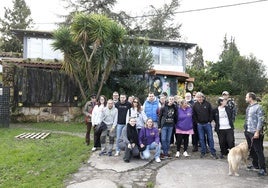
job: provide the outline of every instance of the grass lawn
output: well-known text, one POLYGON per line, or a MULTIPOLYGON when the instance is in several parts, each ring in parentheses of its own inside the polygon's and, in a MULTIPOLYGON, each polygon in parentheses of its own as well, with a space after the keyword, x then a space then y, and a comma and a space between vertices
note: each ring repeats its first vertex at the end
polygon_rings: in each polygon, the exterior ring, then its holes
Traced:
MULTIPOLYGON (((236 117, 235 124, 235 129, 243 131, 244 130, 245 116, 246 115, 239 115, 236 117)), ((264 137, 264 140, 267 141, 268 141, 268 137, 267 133, 264 137)))
POLYGON ((245 115, 237 115, 235 121, 235 126, 234 124, 235 128, 236 129, 240 130, 244 130, 245 115))
POLYGON ((89 159, 89 154, 90 148, 84 144, 84 137, 81 137, 70 135, 74 133, 85 133, 86 129, 84 124, 69 124, 47 123, 35 123, 8 128, 0 128, 0 187, 8 188, 13 187, 21 187, 28 188, 36 187, 40 188, 51 187, 64 187, 64 180, 68 178, 69 175, 77 171, 81 164, 89 159), (25 132, 32 132, 43 131, 41 130, 50 131, 62 131, 59 133, 52 132, 47 138, 42 140, 34 139, 16 139, 15 136, 25 132))

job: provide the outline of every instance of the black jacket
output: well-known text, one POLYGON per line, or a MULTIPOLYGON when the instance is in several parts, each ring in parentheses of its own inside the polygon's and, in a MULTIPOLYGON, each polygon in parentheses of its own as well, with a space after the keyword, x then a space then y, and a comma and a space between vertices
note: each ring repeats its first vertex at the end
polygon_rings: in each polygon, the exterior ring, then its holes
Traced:
POLYGON ((162 125, 169 126, 174 126, 177 122, 177 105, 173 104, 170 107, 168 104, 164 104, 166 105, 160 109, 160 111, 158 121, 158 128, 162 128, 164 126, 162 125), (173 120, 172 122, 167 121, 170 119, 174 119, 173 120), (168 109, 172 109, 172 111, 170 110, 168 109))
MULTIPOLYGON (((215 131, 218 132, 220 127, 219 118, 219 112, 218 107, 214 109, 213 110, 212 115, 213 113, 213 119, 215 122, 215 131)), ((228 117, 229 123, 232 129, 234 129, 233 119, 232 115, 233 117, 232 111, 229 109, 231 108, 225 107, 225 111, 226 111, 228 117)))
POLYGON ((193 108, 193 120, 196 125, 198 123, 203 124, 208 123, 212 121, 213 120, 212 113, 212 107, 210 103, 205 100, 201 103, 197 102, 194 103, 193 108))

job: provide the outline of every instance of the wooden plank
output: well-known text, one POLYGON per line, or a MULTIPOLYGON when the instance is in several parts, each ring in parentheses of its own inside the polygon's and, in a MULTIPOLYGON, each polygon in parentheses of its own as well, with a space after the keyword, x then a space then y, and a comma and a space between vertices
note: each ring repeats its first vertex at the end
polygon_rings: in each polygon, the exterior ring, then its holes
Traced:
POLYGON ((39 135, 40 133, 41 132, 37 133, 36 133, 32 136, 29 138, 33 139, 39 135))
POLYGON ((43 137, 40 138, 43 139, 47 137, 49 134, 50 136, 50 133, 46 133, 43 137))
POLYGON ((25 132, 16 136, 15 137, 15 138, 19 138, 27 133, 25 132))
POLYGON ((24 138, 29 138, 35 134, 36 133, 32 133, 27 136, 24 138))
POLYGON ((38 135, 35 139, 39 139, 46 134, 44 133, 42 133, 38 135))
POLYGON ((21 138, 25 138, 32 133, 26 133, 26 134, 20 137, 21 138))
POLYGON ((50 131, 49 133, 41 132, 36 133, 34 132, 30 133, 32 132, 28 133, 24 132, 25 133, 20 134, 14 137, 17 138, 21 139, 23 138, 38 139, 45 139, 46 137, 50 135, 50 131))

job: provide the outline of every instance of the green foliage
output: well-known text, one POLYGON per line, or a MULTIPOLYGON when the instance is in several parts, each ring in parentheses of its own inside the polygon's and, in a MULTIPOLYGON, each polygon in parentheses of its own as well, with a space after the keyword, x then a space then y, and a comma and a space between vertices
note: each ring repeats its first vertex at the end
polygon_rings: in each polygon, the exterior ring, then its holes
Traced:
POLYGON ((140 36, 142 37, 146 36, 153 39, 161 39, 165 40, 172 39, 177 39, 181 38, 180 32, 179 32, 181 25, 182 24, 174 24, 175 21, 174 16, 175 18, 175 13, 177 10, 179 6, 179 1, 177 0, 172 0, 169 4, 167 3, 164 4, 163 7, 158 8, 158 9, 152 5, 151 6, 150 5, 151 9, 148 13, 143 13, 146 15, 154 15, 149 17, 145 16, 138 20, 133 21, 134 26, 135 25, 134 29, 130 29, 130 35, 140 36))
POLYGON ((66 18, 66 23, 64 24, 72 23, 73 17, 77 12, 82 12, 88 14, 103 14, 116 21, 123 25, 127 30, 129 35, 138 37, 139 36, 144 37, 144 36, 155 39, 177 39, 182 38, 179 31, 182 24, 174 24, 175 20, 175 14, 179 6, 179 0, 173 0, 169 3, 165 3, 161 8, 157 8, 152 5, 149 7, 151 8, 148 12, 144 12, 144 16, 137 18, 133 18, 127 13, 123 11, 115 12, 113 8, 117 5, 117 0, 102 1, 98 0, 90 0, 92 1, 84 0, 78 0, 74 2, 73 1, 65 0, 68 4, 68 8, 71 9, 70 14, 66 18), (153 16, 146 16, 151 15, 153 16))
POLYGON ((230 80, 233 80, 232 84, 233 88, 238 88, 241 90, 238 92, 249 91, 253 91, 256 93, 260 93, 264 91, 265 87, 267 84, 267 79, 264 65, 253 56, 252 55, 249 57, 241 57, 235 61, 233 63, 232 76, 231 74, 230 80))
POLYGON ((152 54, 147 42, 140 39, 131 39, 125 41, 124 46, 120 49, 121 57, 116 69, 111 75, 108 84, 112 89, 114 91, 124 92, 128 95, 133 95, 138 97, 142 100, 144 100, 147 87, 147 81, 145 78, 145 73, 151 68, 153 60, 152 54))
POLYGON ((190 61, 191 62, 191 66, 190 66, 191 68, 200 69, 204 68, 203 49, 198 46, 196 46, 195 51, 192 55, 189 51, 187 54, 187 57, 190 61))
POLYGON ((31 132, 37 128, 42 128, 39 131, 49 132, 51 127, 56 125, 42 124, 42 126, 32 125, 23 125, 20 129, 19 127, 6 129, 0 129, 1 138, 0 139, 1 144, 0 147, 1 152, 0 159, 0 172, 1 176, 0 181, 0 187, 38 187, 42 188, 49 187, 64 187, 63 182, 71 174, 77 171, 83 162, 87 160, 88 156, 88 147, 82 144, 85 137, 81 137, 66 135, 66 131, 76 130, 80 132, 85 131, 85 126, 76 124, 75 126, 80 128, 75 128, 69 129, 71 125, 67 125, 65 130, 64 125, 57 125, 62 128, 61 130, 61 134, 52 132, 50 136, 43 140, 25 139, 15 139, 14 137, 24 132, 31 132))
MULTIPOLYGON (((200 91, 211 94, 219 95, 222 91, 227 90, 233 95, 242 95, 244 100, 245 93, 249 91, 253 91, 256 93, 261 93, 267 90, 267 76, 265 70, 265 66, 257 58, 252 55, 245 57, 241 56, 235 43, 235 40, 231 38, 229 43, 225 35, 224 42, 224 48, 222 53, 220 56, 220 61, 215 63, 207 62, 207 65, 203 68, 192 66, 187 68, 186 72, 195 78, 195 90, 200 91)), ((197 50, 193 56, 198 58, 200 60, 202 56, 197 50)), ((195 66, 196 63, 193 58, 192 63, 195 66)))
POLYGON ((123 42, 125 31, 121 26, 104 15, 94 14, 85 14, 81 13, 75 15, 71 24, 70 27, 60 27, 54 34, 55 41, 53 45, 56 50, 61 50, 64 54, 63 70, 76 81, 79 87, 83 100, 87 100, 91 94, 97 92, 98 97, 104 84, 108 78, 112 68, 119 58, 119 49, 123 42))
POLYGON ((237 115, 236 118, 234 125, 235 129, 242 130, 244 130, 245 116, 246 115, 237 115))
POLYGON ((264 110, 265 114, 264 129, 265 132, 268 137, 268 94, 265 94, 262 98, 261 104, 264 110))
POLYGON ((0 18, 0 31, 2 35, 0 45, 1 43, 0 49, 5 52, 22 52, 22 44, 21 42, 12 32, 13 29, 25 29, 29 27, 32 23, 32 19, 30 18, 31 12, 29 8, 26 4, 24 0, 13 0, 13 9, 6 8, 5 6, 4 10, 5 9, 4 19, 0 18))

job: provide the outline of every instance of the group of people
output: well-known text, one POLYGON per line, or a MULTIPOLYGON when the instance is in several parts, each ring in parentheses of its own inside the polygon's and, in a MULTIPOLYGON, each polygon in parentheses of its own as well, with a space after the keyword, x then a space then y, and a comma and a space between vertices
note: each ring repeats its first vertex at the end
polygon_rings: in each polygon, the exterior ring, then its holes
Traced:
MULTIPOLYGON (((113 93, 113 99, 108 100, 102 94, 97 101, 96 96, 92 95, 90 101, 86 103, 83 111, 86 117, 87 130, 86 139, 86 144, 90 143, 90 133, 91 127, 94 127, 94 146, 91 151, 101 148, 99 155, 105 155, 112 156, 112 154, 115 140, 115 152, 114 156, 119 156, 121 150, 125 151, 123 160, 129 163, 132 157, 146 159, 150 158, 150 150, 154 150, 154 158, 156 162, 161 162, 161 159, 165 159, 170 157, 170 145, 175 142, 172 139, 176 138, 176 147, 177 151, 175 157, 180 157, 181 146, 183 143, 183 150, 182 155, 188 158, 189 135, 192 135, 193 152, 198 151, 198 145, 201 145, 200 156, 202 158, 209 152, 214 159, 218 158, 214 145, 212 123, 214 123, 215 130, 218 136, 220 148, 220 158, 227 156, 230 149, 235 146, 234 129, 234 123, 236 112, 236 107, 234 101, 229 98, 229 93, 225 90, 217 101, 218 106, 214 110, 202 92, 197 92, 192 96, 189 92, 185 94, 185 98, 174 96, 167 96, 164 92, 159 99, 151 91, 142 106, 138 97, 130 96, 127 98, 126 94, 113 93), (106 139, 109 136, 109 146, 107 146, 106 139)), ((253 160, 252 168, 259 168, 266 174, 263 152, 261 149, 263 138, 261 135, 262 123, 256 124, 256 120, 262 121, 254 115, 253 109, 257 111, 256 107, 250 102, 256 98, 249 93, 246 100, 250 104, 247 110, 245 126, 245 133, 253 160)), ((258 104, 258 115, 262 115, 263 111, 258 104)))

